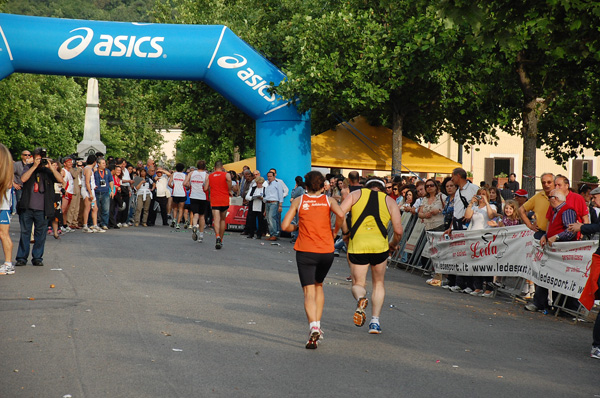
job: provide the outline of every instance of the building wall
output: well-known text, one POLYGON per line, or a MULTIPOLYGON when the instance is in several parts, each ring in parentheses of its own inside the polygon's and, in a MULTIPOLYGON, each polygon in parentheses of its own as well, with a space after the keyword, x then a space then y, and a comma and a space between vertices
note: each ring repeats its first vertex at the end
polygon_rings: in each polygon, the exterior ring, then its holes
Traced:
POLYGON ((176 152, 176 144, 180 137, 182 133, 182 129, 162 129, 157 131, 162 135, 164 141, 161 147, 161 151, 164 155, 163 162, 167 163, 175 160, 176 152))
MULTIPOLYGON (((471 149, 469 153, 463 150, 463 168, 473 173, 473 182, 477 184, 481 181, 490 182, 493 176, 490 171, 490 165, 491 161, 502 163, 498 160, 503 158, 511 161, 512 171, 516 173, 517 179, 521 185, 523 181, 522 170, 523 145, 522 137, 512 136, 505 132, 499 130, 496 145, 491 144, 479 145, 471 149)), ((545 172, 566 175, 571 181, 571 186, 577 186, 578 178, 581 174, 581 162, 571 160, 563 167, 559 165, 553 160, 547 157, 542 150, 538 148, 536 156, 536 173, 538 177, 545 172)), ((440 139, 438 144, 422 144, 432 150, 453 160, 458 161, 459 145, 445 133, 440 139)), ((594 157, 593 150, 584 150, 584 156, 578 158, 588 161, 589 172, 593 175, 598 175, 598 168, 599 164, 598 157, 594 157)), ((536 178, 536 190, 542 189, 539 178, 536 178)))

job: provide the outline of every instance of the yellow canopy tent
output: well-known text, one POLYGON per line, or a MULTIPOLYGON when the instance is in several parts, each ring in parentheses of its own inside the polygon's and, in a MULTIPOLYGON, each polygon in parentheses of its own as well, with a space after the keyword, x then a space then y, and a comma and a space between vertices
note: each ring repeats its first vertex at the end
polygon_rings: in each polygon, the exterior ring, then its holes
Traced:
MULTIPOLYGON (((358 116, 349 122, 337 125, 335 130, 329 130, 319 135, 312 137, 312 165, 320 167, 331 167, 351 169, 392 170, 392 131, 388 128, 382 126, 376 127, 369 125, 364 117, 358 116)), ((403 136, 402 143, 402 172, 408 172, 451 173, 454 168, 463 167, 458 163, 453 161, 403 136)))
MULTIPOLYGON (((329 130, 311 138, 312 154, 312 166, 319 167, 355 169, 380 170, 391 171, 392 165, 392 130, 382 126, 376 127, 369 125, 364 117, 359 116, 346 123, 340 123, 335 130, 329 130)), ((460 163, 455 162, 403 136, 402 149, 402 172, 422 172, 450 174, 454 168, 461 167, 460 163)), ((253 170, 256 166, 256 158, 249 158, 241 161, 225 165, 226 169, 241 172, 243 165, 247 165, 253 170)))
POLYGON ((229 163, 224 165, 224 168, 229 171, 232 170, 236 172, 237 173, 241 173, 243 169, 243 166, 248 166, 252 171, 256 169, 256 157, 252 157, 235 162, 229 163))

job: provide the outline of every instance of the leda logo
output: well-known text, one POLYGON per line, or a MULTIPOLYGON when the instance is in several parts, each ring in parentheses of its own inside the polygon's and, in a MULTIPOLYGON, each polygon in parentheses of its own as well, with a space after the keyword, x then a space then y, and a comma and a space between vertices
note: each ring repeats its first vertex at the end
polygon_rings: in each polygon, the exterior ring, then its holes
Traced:
MULTIPOLYGON (((159 58, 163 53, 163 48, 159 43, 164 41, 164 37, 155 37, 145 36, 138 38, 135 36, 119 35, 115 37, 105 34, 101 34, 98 42, 94 47, 94 53, 99 56, 122 57, 122 56, 129 57, 133 55, 140 58, 159 58)), ((88 48, 94 36, 92 28, 82 27, 71 30, 70 34, 77 31, 85 31, 85 36, 77 34, 69 38, 62 43, 58 51, 58 56, 64 60, 69 60, 78 56, 88 48), (79 41, 75 47, 70 48, 71 43, 79 41)))

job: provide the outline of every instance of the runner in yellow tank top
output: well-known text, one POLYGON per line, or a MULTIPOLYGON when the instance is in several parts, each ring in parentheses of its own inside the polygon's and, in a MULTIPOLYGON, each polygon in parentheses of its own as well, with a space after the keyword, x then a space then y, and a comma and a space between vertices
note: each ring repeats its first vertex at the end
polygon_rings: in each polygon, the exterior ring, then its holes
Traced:
POLYGON ((345 199, 341 206, 345 213, 351 211, 351 223, 349 227, 345 221, 342 228, 344 239, 348 244, 348 261, 350 265, 352 277, 352 293, 357 302, 357 308, 354 314, 354 322, 356 326, 363 326, 367 317, 364 311, 368 304, 366 296, 366 279, 369 268, 371 268, 373 290, 372 295, 372 317, 369 327, 369 334, 380 334, 381 330, 379 319, 385 296, 384 279, 389 252, 395 251, 403 233, 400 213, 395 201, 384 193, 385 184, 381 179, 371 178, 365 185, 366 189, 354 191, 345 199), (387 226, 391 220, 394 233, 392 240, 388 240, 387 226))

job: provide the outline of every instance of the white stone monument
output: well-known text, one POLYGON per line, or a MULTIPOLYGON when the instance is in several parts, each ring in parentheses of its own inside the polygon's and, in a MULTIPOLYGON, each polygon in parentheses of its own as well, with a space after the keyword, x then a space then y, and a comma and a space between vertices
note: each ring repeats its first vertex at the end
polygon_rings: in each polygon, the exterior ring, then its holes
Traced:
POLYGON ((88 155, 98 152, 106 153, 106 146, 101 142, 100 137, 99 99, 98 84, 97 79, 92 78, 88 80, 88 83, 86 109, 83 140, 77 145, 77 150, 79 157, 86 159, 88 155))

